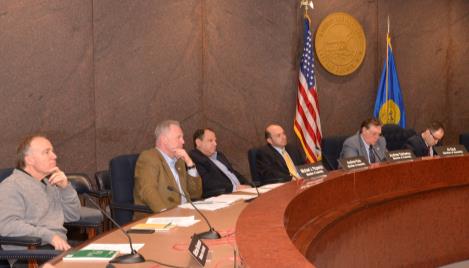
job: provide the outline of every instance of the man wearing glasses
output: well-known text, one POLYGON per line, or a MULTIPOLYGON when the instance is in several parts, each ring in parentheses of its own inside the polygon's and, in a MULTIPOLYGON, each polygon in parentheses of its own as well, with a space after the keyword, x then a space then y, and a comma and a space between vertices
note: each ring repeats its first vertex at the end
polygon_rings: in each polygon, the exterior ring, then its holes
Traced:
POLYGON ((444 126, 439 122, 434 121, 430 124, 422 133, 414 135, 408 139, 405 145, 406 148, 412 150, 417 157, 429 156, 433 156, 434 154, 433 146, 437 145, 441 140, 444 136, 444 126))
POLYGON ((343 145, 340 157, 342 159, 359 156, 363 156, 369 163, 373 163, 380 162, 385 160, 386 144, 385 138, 381 136, 381 130, 382 126, 379 120, 375 118, 370 118, 362 122, 359 132, 352 136, 346 139, 343 145))

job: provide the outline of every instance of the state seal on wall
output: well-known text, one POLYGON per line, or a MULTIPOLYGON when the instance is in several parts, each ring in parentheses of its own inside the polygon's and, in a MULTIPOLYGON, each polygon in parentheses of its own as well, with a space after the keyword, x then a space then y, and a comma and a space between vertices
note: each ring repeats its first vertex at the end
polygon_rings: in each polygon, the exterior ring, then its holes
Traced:
POLYGON ((361 25, 355 18, 348 14, 343 12, 337 12, 329 15, 321 22, 317 30, 315 38, 315 46, 316 54, 322 66, 331 73, 340 76, 344 76, 352 73, 362 64, 366 50, 366 39, 365 34, 361 25))

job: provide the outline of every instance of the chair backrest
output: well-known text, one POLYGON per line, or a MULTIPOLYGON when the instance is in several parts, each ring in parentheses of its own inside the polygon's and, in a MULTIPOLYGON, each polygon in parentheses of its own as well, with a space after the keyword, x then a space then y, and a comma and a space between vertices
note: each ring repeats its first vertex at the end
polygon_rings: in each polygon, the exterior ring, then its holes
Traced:
MULTIPOLYGON (((135 166, 138 158, 138 154, 133 154, 129 155, 121 155, 114 158, 110 161, 110 167, 109 167, 111 182, 111 202, 117 204, 126 204, 130 205, 134 203, 133 193, 134 185, 134 178, 135 166)), ((114 218, 118 224, 124 224, 133 220, 133 211, 129 210, 119 210, 121 209, 113 211, 114 218)))
POLYGON ((260 181, 259 176, 257 171, 256 162, 256 158, 258 150, 258 148, 256 147, 254 147, 248 150, 248 159, 250 170, 252 181, 254 184, 259 185, 260 185, 260 181))
POLYGON ((347 136, 332 136, 330 137, 323 137, 321 141, 322 155, 322 161, 324 166, 329 170, 334 170, 338 168, 338 160, 340 156, 340 154, 342 150, 343 144, 347 136))
POLYGON ((386 140, 387 147, 388 151, 398 150, 403 149, 406 142, 410 137, 416 134, 415 130, 410 128, 405 128, 407 129, 402 128, 398 125, 392 124, 387 124, 382 127, 382 133, 386 140))
POLYGON ((100 171, 97 171, 95 174, 95 181, 98 191, 106 191, 111 189, 111 187, 110 174, 108 170, 104 170, 100 171))
POLYGON ((9 176, 11 175, 14 169, 15 168, 6 168, 4 169, 0 169, 0 183, 9 176))
POLYGON ((459 143, 465 146, 468 151, 469 151, 469 133, 462 133, 461 135, 460 133, 459 139, 459 143))
POLYGON ((93 189, 90 179, 88 175, 83 173, 67 173, 66 175, 73 188, 77 191, 78 195, 85 193, 90 193, 93 189))

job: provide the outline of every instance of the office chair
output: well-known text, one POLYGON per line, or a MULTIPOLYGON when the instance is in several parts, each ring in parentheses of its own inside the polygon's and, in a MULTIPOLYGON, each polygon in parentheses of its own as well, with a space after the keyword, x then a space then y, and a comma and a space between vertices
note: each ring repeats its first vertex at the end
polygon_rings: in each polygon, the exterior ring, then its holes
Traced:
POLYGON ((121 155, 111 159, 109 168, 111 181, 111 209, 113 213, 114 219, 119 225, 123 225, 133 220, 133 216, 134 212, 153 213, 153 211, 147 206, 139 205, 135 205, 133 195, 135 166, 138 158, 138 154, 133 154, 129 155, 121 155))

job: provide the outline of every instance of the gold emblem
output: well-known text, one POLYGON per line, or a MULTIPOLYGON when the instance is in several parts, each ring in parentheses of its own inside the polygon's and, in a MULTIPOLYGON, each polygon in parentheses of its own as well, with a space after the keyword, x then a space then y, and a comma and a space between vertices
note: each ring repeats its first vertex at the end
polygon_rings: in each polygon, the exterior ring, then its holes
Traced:
POLYGON ((387 100, 381 107, 379 113, 379 117, 380 121, 384 124, 398 124, 400 120, 400 110, 397 104, 392 100, 387 100))
POLYGON ((338 12, 329 15, 321 22, 317 30, 315 40, 315 48, 318 59, 324 68, 331 73, 336 75, 343 76, 350 74, 356 70, 362 63, 365 55, 366 47, 366 39, 363 29, 358 21, 348 13, 338 12))

